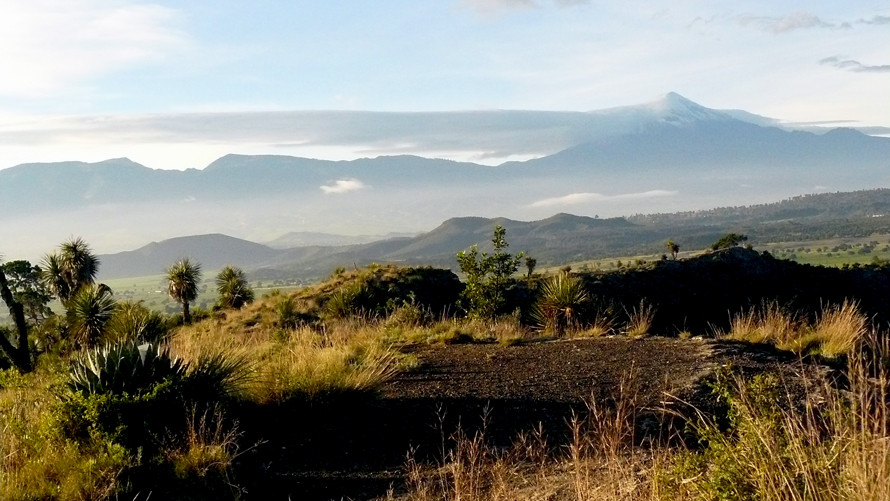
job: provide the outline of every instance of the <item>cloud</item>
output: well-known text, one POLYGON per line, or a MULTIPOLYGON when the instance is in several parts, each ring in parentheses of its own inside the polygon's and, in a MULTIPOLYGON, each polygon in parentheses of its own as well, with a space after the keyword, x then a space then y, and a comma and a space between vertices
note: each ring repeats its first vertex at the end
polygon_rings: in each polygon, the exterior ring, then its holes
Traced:
POLYGON ((56 97, 63 92, 67 95, 78 91, 77 86, 106 72, 130 65, 158 61, 180 50, 187 44, 186 37, 177 29, 178 11, 156 4, 130 4, 126 2, 50 0, 38 2, 24 2, 0 0, 0 9, 4 13, 0 20, 0 64, 5 76, 0 81, 0 96, 27 97, 56 97))
POLYGON ((886 65, 866 65, 858 61, 850 59, 843 59, 838 56, 830 56, 819 61, 819 64, 833 66, 837 68, 857 72, 890 72, 890 64, 886 65))
MULTIPOLYGON (((258 152, 273 146, 283 154, 309 155, 324 158, 352 159, 359 155, 396 153, 482 161, 493 164, 510 159, 545 156, 605 134, 618 134, 632 130, 631 123, 626 130, 602 113, 492 110, 488 111, 427 112, 291 111, 274 112, 262 111, 207 113, 172 113, 105 116, 82 116, 0 120, 0 148, 18 146, 58 149, 66 145, 107 144, 132 147, 139 145, 201 145, 214 148, 218 145, 247 150, 256 146, 258 152), (330 156, 330 148, 342 149, 347 154, 330 156)), ((200 168, 205 165, 181 165, 200 168)))
POLYGON ((890 24, 890 16, 875 16, 870 19, 860 19, 856 22, 862 24, 881 25, 890 24))
POLYGON ((783 34, 802 29, 822 28, 825 29, 845 29, 851 27, 849 23, 833 23, 825 21, 813 14, 805 12, 797 12, 781 17, 753 16, 743 16, 739 18, 739 22, 744 26, 754 26, 771 33, 776 34, 783 34))
MULTIPOLYGON (((480 14, 487 15, 495 14, 506 11, 523 10, 541 7, 540 2, 533 0, 464 0, 460 5, 470 8, 480 14)), ((591 0, 552 0, 552 4, 560 8, 572 7, 580 5, 589 4, 591 0)))
POLYGON ((351 178, 349 179, 341 179, 336 181, 331 185, 323 185, 319 188, 326 194, 342 194, 361 190, 366 188, 366 185, 358 179, 351 178))
POLYGON ((530 207, 548 207, 576 205, 594 202, 601 202, 621 200, 647 199, 660 197, 673 196, 677 194, 677 191, 659 190, 651 190, 645 192, 611 195, 605 195, 598 193, 587 192, 581 193, 574 193, 559 197, 549 198, 537 201, 531 204, 530 207))

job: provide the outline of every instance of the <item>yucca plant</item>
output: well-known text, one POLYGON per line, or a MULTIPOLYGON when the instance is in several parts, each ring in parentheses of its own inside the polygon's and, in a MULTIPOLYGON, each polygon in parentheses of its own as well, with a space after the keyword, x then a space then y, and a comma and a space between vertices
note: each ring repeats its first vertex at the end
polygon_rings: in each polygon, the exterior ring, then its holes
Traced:
POLYGON ((589 302, 590 297, 581 280, 567 273, 560 273, 550 277, 542 284, 539 298, 533 314, 541 327, 558 335, 562 335, 568 330, 575 328, 580 324, 581 310, 589 302))
POLYGON ((166 380, 185 376, 188 365, 176 358, 171 357, 166 347, 151 343, 137 344, 134 340, 91 350, 73 362, 69 375, 68 387, 74 391, 89 394, 139 395, 148 392, 157 384, 166 380))
POLYGON ((368 299, 370 292, 365 284, 361 283, 346 285, 340 287, 331 293, 324 305, 324 314, 330 318, 341 319, 359 315, 364 313, 363 303, 368 299))
POLYGON ((282 329, 294 329, 301 323, 301 316, 296 299, 291 296, 284 296, 275 304, 276 322, 277 326, 282 329))
POLYGON ((67 303, 67 315, 69 326, 69 331, 76 343, 81 346, 95 346, 101 342, 107 332, 108 327, 115 310, 115 303, 110 289, 105 284, 100 285, 88 285, 79 290, 67 303))
POLYGON ((243 306, 250 303, 254 300, 254 292, 248 282, 244 271, 239 268, 230 266, 226 266, 219 273, 216 278, 216 283, 218 295, 218 304, 222 307, 226 308, 239 309, 243 306))

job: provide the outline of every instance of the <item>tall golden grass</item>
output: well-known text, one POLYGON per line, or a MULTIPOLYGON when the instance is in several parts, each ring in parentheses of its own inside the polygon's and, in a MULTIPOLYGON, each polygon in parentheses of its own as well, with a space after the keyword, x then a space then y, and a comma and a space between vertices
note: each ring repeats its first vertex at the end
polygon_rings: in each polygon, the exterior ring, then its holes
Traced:
POLYGON ((258 402, 282 401, 292 397, 313 397, 326 392, 357 390, 371 390, 390 378, 398 371, 402 358, 398 351, 385 341, 379 323, 347 320, 328 322, 321 329, 305 326, 293 328, 279 328, 267 313, 259 306, 239 312, 233 312, 224 320, 210 320, 180 329, 169 341, 171 353, 190 362, 213 355, 244 359, 250 370, 242 395, 258 402))
POLYGON ((770 343, 781 349, 803 354, 813 352, 829 357, 836 357, 850 352, 868 332, 869 319, 860 312, 857 302, 844 301, 841 305, 826 305, 814 323, 809 323, 776 303, 767 303, 758 310, 753 309, 735 316, 732 320, 729 333, 718 333, 718 337, 757 343, 770 343))

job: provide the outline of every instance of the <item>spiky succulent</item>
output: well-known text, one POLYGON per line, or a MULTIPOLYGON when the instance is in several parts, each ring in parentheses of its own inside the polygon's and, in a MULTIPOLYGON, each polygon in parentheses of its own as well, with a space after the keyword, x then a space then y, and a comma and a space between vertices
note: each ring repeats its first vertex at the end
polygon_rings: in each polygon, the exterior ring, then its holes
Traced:
POLYGON ((138 344, 132 341, 128 341, 90 350, 83 356, 72 363, 68 385, 73 391, 89 394, 128 394, 133 396, 147 393, 157 384, 172 378, 182 378, 186 375, 187 365, 177 358, 172 358, 166 348, 156 344, 148 343, 138 344))

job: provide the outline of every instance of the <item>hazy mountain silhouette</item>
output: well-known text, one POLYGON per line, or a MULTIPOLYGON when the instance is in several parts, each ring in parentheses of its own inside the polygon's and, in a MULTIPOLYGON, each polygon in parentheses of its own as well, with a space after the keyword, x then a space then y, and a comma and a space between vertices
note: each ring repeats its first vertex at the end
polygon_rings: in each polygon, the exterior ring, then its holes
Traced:
MULTIPOLYGON (((471 115, 491 127, 510 117, 517 123, 552 123, 552 132, 566 147, 560 152, 537 159, 492 166, 404 155, 336 162, 283 156, 226 155, 202 170, 170 171, 150 169, 123 158, 94 163, 25 164, 0 171, 0 234, 9 235, 5 255, 34 259, 71 234, 82 235, 99 250, 132 248, 144 242, 185 234, 223 233, 255 241, 271 241, 293 231, 348 235, 415 233, 456 215, 502 216, 531 221, 561 211, 579 214, 612 216, 760 203, 818 191, 845 191, 890 185, 890 138, 868 136, 851 129, 837 129, 821 135, 778 128, 773 120, 737 110, 723 111, 706 108, 672 92, 656 102, 584 113, 481 111, 471 115)), ((413 116, 415 129, 428 119, 432 129, 447 121, 449 113, 413 116)))

